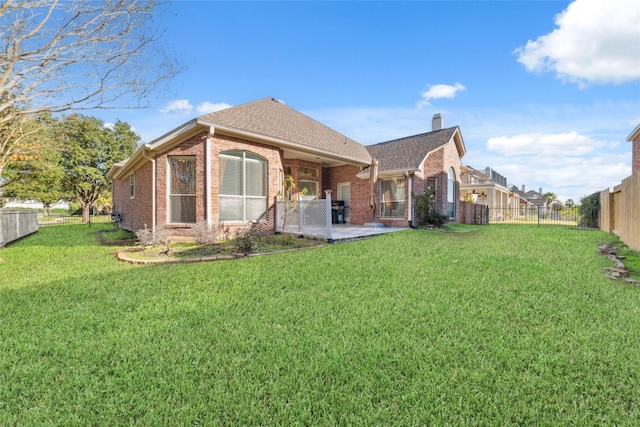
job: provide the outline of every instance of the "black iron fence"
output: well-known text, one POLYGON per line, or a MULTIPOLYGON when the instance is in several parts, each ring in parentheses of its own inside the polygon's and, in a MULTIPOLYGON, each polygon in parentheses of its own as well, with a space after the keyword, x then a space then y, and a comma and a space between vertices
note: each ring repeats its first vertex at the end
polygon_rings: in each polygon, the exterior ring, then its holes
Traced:
POLYGON ((530 208, 523 207, 506 209, 502 208, 487 208, 487 216, 486 223, 493 224, 527 224, 541 226, 547 225, 558 226, 565 226, 589 229, 595 229, 599 228, 600 222, 600 212, 599 208, 581 208, 577 207, 558 209, 552 209, 542 206, 528 207, 530 208))
MULTIPOLYGON (((79 224, 83 224, 82 215, 58 214, 53 214, 46 216, 41 213, 38 216, 38 225, 41 226, 66 225, 79 224)), ((90 215, 89 219, 89 223, 108 223, 112 222, 111 215, 107 214, 108 215, 90 215)))

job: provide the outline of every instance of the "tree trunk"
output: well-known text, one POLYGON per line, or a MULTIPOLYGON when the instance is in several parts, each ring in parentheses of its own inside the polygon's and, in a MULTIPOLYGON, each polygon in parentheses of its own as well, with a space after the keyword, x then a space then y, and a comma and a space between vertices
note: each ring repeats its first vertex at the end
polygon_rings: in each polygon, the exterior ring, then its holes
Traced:
POLYGON ((88 203, 84 203, 83 201, 82 206, 82 223, 85 224, 90 222, 90 204, 88 203))

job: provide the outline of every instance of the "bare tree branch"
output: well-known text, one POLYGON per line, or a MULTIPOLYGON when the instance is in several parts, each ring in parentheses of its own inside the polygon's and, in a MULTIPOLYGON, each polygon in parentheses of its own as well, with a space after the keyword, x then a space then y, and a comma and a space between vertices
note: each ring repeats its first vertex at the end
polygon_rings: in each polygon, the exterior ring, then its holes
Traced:
POLYGON ((20 127, 16 121, 21 116, 36 114, 43 111, 56 112, 114 108, 142 108, 149 105, 149 98, 160 85, 181 71, 162 49, 158 42, 161 36, 153 22, 164 0, 0 0, 0 175, 4 165, 18 145, 20 127))

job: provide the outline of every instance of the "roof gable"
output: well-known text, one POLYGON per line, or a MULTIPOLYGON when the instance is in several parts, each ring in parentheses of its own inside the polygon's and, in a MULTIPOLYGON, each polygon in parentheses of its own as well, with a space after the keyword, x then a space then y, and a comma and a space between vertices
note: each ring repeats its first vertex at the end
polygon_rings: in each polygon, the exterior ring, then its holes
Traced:
POLYGON ((366 147, 371 155, 379 161, 379 173, 403 170, 417 170, 420 166, 428 154, 443 147, 458 135, 460 141, 455 141, 461 158, 465 154, 465 149, 460 136, 458 126, 444 129, 385 142, 366 147))
POLYGON ((280 101, 270 98, 256 101, 222 110, 199 117, 197 122, 227 129, 243 131, 293 143, 314 149, 332 152, 339 155, 366 163, 370 163, 370 155, 364 146, 336 131, 287 106, 280 101))

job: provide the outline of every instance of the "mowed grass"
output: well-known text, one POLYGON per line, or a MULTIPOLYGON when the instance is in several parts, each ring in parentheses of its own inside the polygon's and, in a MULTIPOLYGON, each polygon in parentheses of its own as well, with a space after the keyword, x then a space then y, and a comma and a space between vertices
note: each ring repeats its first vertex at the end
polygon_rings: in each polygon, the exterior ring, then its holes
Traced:
POLYGON ((409 230, 355 242, 331 245, 316 249, 223 262, 142 266, 118 263, 111 247, 98 246, 94 231, 105 225, 49 227, 2 250, 4 261, 0 266, 0 425, 403 425, 639 425, 640 417, 640 290, 605 278, 600 270, 611 263, 596 252, 596 244, 615 239, 601 232, 551 227, 482 226, 470 233, 442 233, 424 230, 409 230))

